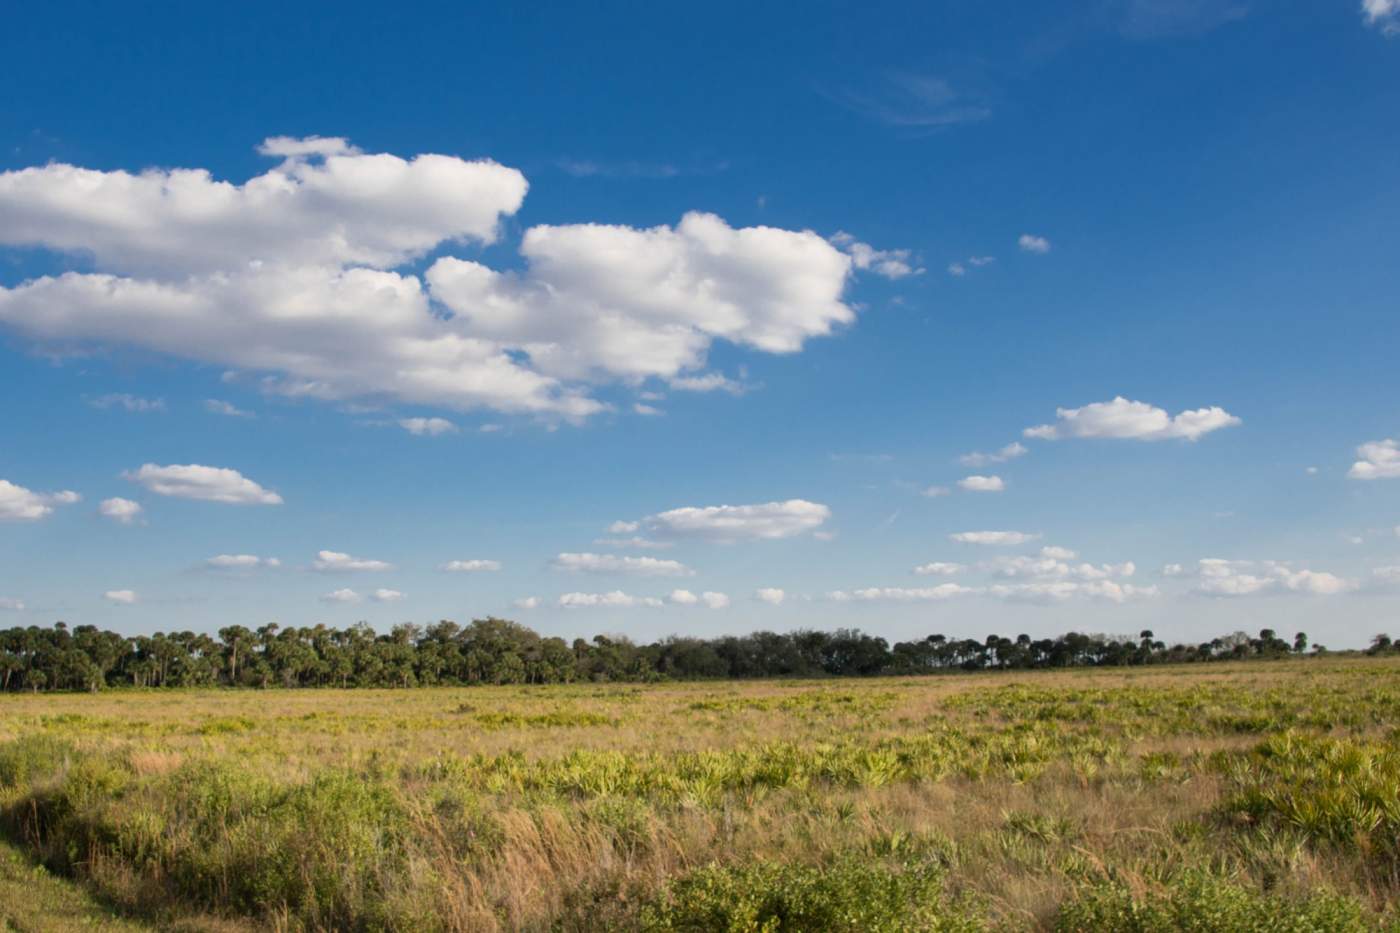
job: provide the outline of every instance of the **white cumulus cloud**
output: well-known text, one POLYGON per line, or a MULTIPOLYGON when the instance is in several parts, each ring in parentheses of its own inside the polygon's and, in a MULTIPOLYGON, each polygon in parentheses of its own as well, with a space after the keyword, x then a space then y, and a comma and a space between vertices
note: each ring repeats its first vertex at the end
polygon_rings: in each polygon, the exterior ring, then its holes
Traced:
POLYGON ((131 524, 137 520, 143 511, 143 507, 135 501, 119 497, 104 499, 99 505, 98 512, 103 516, 121 524, 131 524))
POLYGON ((320 550, 312 564, 314 570, 322 572, 375 572, 393 570, 392 564, 379 560, 356 558, 346 553, 327 550, 320 550))
POLYGON ((661 608, 663 601, 654 597, 644 597, 634 596, 618 590, 604 593, 589 593, 579 592, 567 593, 558 597, 557 604, 560 608, 568 609, 587 608, 661 608))
POLYGON ((1002 492, 1005 488, 1005 483, 1000 476, 970 475, 958 481, 957 485, 965 491, 982 492, 1002 492))
POLYGON ((344 603, 344 604, 361 602, 363 598, 359 593, 352 589, 347 588, 343 588, 324 594, 320 597, 321 601, 329 603, 344 603))
POLYGON ((692 576, 695 572, 680 562, 649 557, 623 556, 606 554, 563 552, 551 560, 551 567, 558 571, 596 573, 600 574, 613 573, 643 576, 692 576))
POLYGON ((912 572, 917 575, 926 576, 949 576, 959 574, 967 568, 962 564, 951 562, 931 562, 915 566, 912 572))
POLYGON ((194 464, 161 466, 148 462, 135 471, 127 471, 123 476, 157 494, 172 497, 244 505, 250 504, 271 505, 283 504, 282 496, 267 489, 233 469, 194 464))
POLYGON ((1028 452, 1028 448, 1018 442, 1012 442, 996 451, 988 453, 980 452, 974 452, 960 456, 959 461, 964 467, 979 468, 991 464, 1003 463, 1023 456, 1028 452))
POLYGON ((1363 0, 1361 7, 1364 19, 1367 25, 1381 30, 1382 34, 1389 37, 1400 35, 1400 0, 1363 0))
POLYGON ((831 237, 831 242, 850 255, 857 269, 868 270, 888 279, 898 279, 913 275, 921 274, 924 270, 913 265, 912 251, 906 249, 878 250, 865 243, 858 241, 853 235, 843 232, 839 232, 831 237))
POLYGON ((449 572, 474 573, 499 571, 503 566, 499 561, 487 559, 468 559, 464 560, 453 560, 441 565, 440 569, 449 572))
POLYGON ((279 558, 267 558, 250 554, 221 554, 206 559, 204 563, 205 567, 214 570, 243 571, 264 568, 276 568, 282 566, 279 558))
POLYGON ((116 605, 130 605, 134 604, 138 601, 138 597, 135 591, 128 589, 112 590, 104 592, 103 597, 105 600, 116 605))
POLYGON ((36 521, 46 517, 52 513, 55 506, 73 504, 81 500, 81 496, 77 492, 65 491, 53 493, 38 493, 0 478, 0 522, 9 521, 36 521))
POLYGON ((644 528, 658 538, 671 539, 691 538, 726 543, 748 540, 771 540, 791 537, 818 530, 830 517, 830 509, 825 505, 800 499, 791 499, 760 504, 678 508, 646 517, 639 522, 616 522, 608 529, 614 533, 628 533, 644 528))
POLYGON ((1319 596, 1335 595, 1356 588, 1356 582, 1328 572, 1294 568, 1289 562, 1273 561, 1230 560, 1215 558, 1207 558, 1197 561, 1195 591, 1201 594, 1212 596, 1246 596, 1269 592, 1286 591, 1319 596))
POLYGON ((1400 445, 1394 438, 1364 443, 1355 450, 1359 459, 1353 463, 1347 474, 1349 478, 1363 480, 1400 478, 1400 445))
POLYGON ((1051 245, 1048 239, 1042 236, 1027 234, 1022 234, 1018 239, 1018 246, 1022 251, 1038 254, 1045 254, 1050 251, 1051 245))
POLYGON ((1193 441, 1210 432, 1240 424, 1242 420, 1217 406, 1187 411, 1171 416, 1165 409, 1119 396, 1109 401, 1094 403, 1075 409, 1057 408, 1057 422, 1028 428, 1023 432, 1028 437, 1050 440, 1069 438, 1112 438, 1151 441, 1180 438, 1193 441))
POLYGON ((371 593, 370 598, 377 602, 394 602, 399 601, 405 598, 405 594, 397 590, 385 588, 378 588, 371 593))
POLYGON ((753 597, 757 600, 773 605, 781 605, 786 599, 786 592, 780 588, 767 587, 757 589, 753 597))

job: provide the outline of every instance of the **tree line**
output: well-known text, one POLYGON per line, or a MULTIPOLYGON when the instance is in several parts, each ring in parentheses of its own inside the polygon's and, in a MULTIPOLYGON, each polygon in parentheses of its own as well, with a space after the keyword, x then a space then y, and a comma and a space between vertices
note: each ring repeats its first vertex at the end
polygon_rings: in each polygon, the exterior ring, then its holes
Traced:
MULTIPOLYGON (((426 626, 403 624, 382 635, 364 623, 341 629, 329 627, 229 626, 212 635, 187 631, 127 636, 88 625, 0 629, 0 691, 95 690, 112 687, 395 687, 453 685, 895 675, 939 672, 1185 663, 1297 656, 1309 650, 1308 637, 1300 632, 1289 642, 1266 628, 1255 637, 1239 632, 1196 645, 1167 645, 1145 630, 1136 638, 1070 633, 1053 638, 987 636, 983 641, 937 636, 893 644, 857 630, 769 632, 711 638, 673 636, 642 645, 620 636, 598 635, 591 640, 544 637, 524 625, 489 617, 463 626, 446 619, 426 626)), ((1387 636, 1377 636, 1368 653, 1379 654, 1400 650, 1387 636)))

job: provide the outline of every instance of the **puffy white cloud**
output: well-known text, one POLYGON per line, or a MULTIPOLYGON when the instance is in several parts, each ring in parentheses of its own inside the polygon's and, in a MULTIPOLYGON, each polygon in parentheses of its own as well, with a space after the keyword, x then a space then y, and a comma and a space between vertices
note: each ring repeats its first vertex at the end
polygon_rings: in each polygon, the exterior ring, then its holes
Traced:
POLYGON ((981 545, 1004 546, 1012 546, 1026 543, 1038 539, 1040 535, 1018 531, 1002 530, 988 530, 986 531, 972 531, 950 534, 949 539, 955 542, 981 545))
POLYGON ((1196 592, 1212 596, 1247 596, 1265 592, 1282 590, 1320 596, 1339 594, 1355 588, 1356 583, 1327 572, 1293 568, 1288 562, 1235 560, 1209 558, 1198 560, 1196 572, 1197 578, 1196 592))
POLYGON ((104 410, 115 408, 120 408, 129 412, 142 413, 166 411, 167 407, 164 399, 148 399, 123 393, 115 393, 97 397, 89 400, 89 404, 96 408, 104 410))
POLYGON ((979 590, 954 583, 945 583, 933 587, 915 588, 891 587, 871 587, 847 591, 839 590, 828 593, 827 597, 834 601, 841 602, 858 601, 862 602, 879 601, 909 602, 926 601, 939 601, 954 597, 975 594, 979 590))
POLYGON ((121 524, 131 524, 137 520, 143 511, 143 507, 135 501, 119 497, 104 499, 99 505, 98 512, 103 516, 121 524))
POLYGON ((499 561, 486 559, 469 559, 465 560, 453 560, 441 565, 440 569, 449 572, 474 573, 479 572, 491 572, 498 571, 503 567, 499 561))
POLYGON ((1359 459, 1353 463, 1347 474, 1349 478, 1363 480, 1400 478, 1400 446, 1394 438, 1364 443, 1355 450, 1359 459))
POLYGON ((780 588, 767 587, 756 590, 754 597, 756 600, 773 605, 781 605, 786 599, 786 592, 780 588))
POLYGON ((605 593, 587 593, 581 592, 567 593, 558 597, 557 604, 560 608, 570 609, 585 608, 661 608, 663 601, 654 597, 638 597, 616 590, 605 593))
POLYGON ((277 568, 281 566, 281 561, 277 558, 266 558, 249 554, 221 554, 204 560, 204 564, 208 569, 237 571, 242 570, 251 570, 263 568, 277 568))
POLYGON ((649 557, 624 556, 605 554, 563 552, 551 560, 552 569, 569 572, 616 573, 643 576, 693 576, 694 571, 680 562, 649 557))
POLYGON ((1045 254, 1049 252, 1051 248, 1049 240, 1042 236, 1027 234, 1022 234, 1018 239, 1018 246, 1023 251, 1038 254, 1045 254))
POLYGON ((683 507, 649 516, 638 522, 616 522, 608 529, 614 533, 629 533, 643 527, 659 538, 692 538, 727 543, 743 540, 769 540, 791 537, 816 530, 830 518, 830 508, 801 498, 760 504, 735 506, 683 507))
POLYGON ((513 606, 518 609, 525 610, 532 610, 538 608, 542 601, 537 597, 531 596, 517 599, 513 602, 513 606))
POLYGON ((437 436, 447 433, 455 433, 459 430, 454 423, 446 419, 438 417, 413 417, 398 420, 399 425, 414 436, 437 436))
POLYGON ((702 604, 711 609, 722 609, 729 606, 730 600, 726 594, 710 591, 706 591, 699 595, 684 589, 676 589, 669 594, 666 601, 674 605, 689 606, 702 604))
POLYGON ((974 452, 960 456, 959 461, 964 467, 979 468, 990 464, 1003 463, 1023 456, 1028 452, 1028 448, 1018 442, 1013 442, 996 451, 988 453, 980 452, 974 452))
POLYGON ((915 566, 912 572, 917 575, 926 576, 951 576, 962 572, 967 568, 962 564, 951 562, 931 562, 915 566))
POLYGON ((1057 408, 1057 423, 1027 428, 1023 433, 1028 437, 1052 440, 1067 438, 1113 438, 1151 441, 1179 438, 1194 441, 1209 432, 1240 424, 1242 420, 1219 407, 1204 408, 1182 412, 1173 416, 1163 409, 1138 401, 1133 401, 1120 396, 1106 402, 1098 402, 1076 409, 1057 408))
POLYGON ((701 599, 708 609, 717 610, 727 608, 730 604, 730 599, 728 595, 723 593, 712 591, 705 591, 701 593, 701 599))
MULTIPOLYGON (((284 159, 277 167, 240 185, 218 180, 201 170, 101 172, 59 164, 0 174, 1 243, 90 254, 97 271, 40 277, 0 291, 0 324, 60 349, 86 343, 124 345, 265 374, 265 390, 327 400, 366 396, 462 409, 484 408, 578 422, 605 408, 581 383, 654 377, 681 380, 678 389, 728 388, 699 375, 712 342, 721 340, 771 353, 789 353, 855 319, 842 295, 857 261, 814 233, 765 227, 734 229, 713 214, 688 213, 675 225, 645 229, 589 224, 538 226, 525 231, 520 248, 527 267, 509 273, 445 254, 421 276, 396 270, 450 243, 493 241, 501 218, 517 212, 528 186, 519 172, 492 162, 425 154, 408 161, 392 155, 360 153, 343 140, 277 138, 264 144, 262 152, 284 159)), ((860 258, 877 274, 896 274, 903 259, 895 254, 860 258)))
POLYGON ((117 605, 130 605, 134 604, 138 601, 138 597, 135 591, 128 589, 112 590, 107 591, 103 594, 103 598, 110 603, 117 605))
POLYGON ((1400 0, 1362 0, 1361 6, 1364 19, 1367 25, 1381 30, 1386 37, 1400 35, 1400 0))
POLYGON ((362 601, 363 597, 357 592, 352 589, 347 588, 343 588, 324 594, 320 597, 321 601, 329 603, 357 603, 362 601))
POLYGON ((65 491, 54 493, 38 493, 0 478, 0 522, 9 521, 36 521, 46 517, 52 513, 55 506, 73 504, 81 500, 81 496, 77 492, 65 491))
POLYGON ((203 407, 208 412, 229 417, 252 419, 256 417, 254 413, 239 408, 227 401, 214 399, 206 399, 203 407))
POLYGON ((831 242, 850 255, 857 269, 871 271, 883 277, 894 280, 921 273, 925 270, 913 266, 912 251, 903 249, 889 250, 876 250, 868 244, 858 241, 849 233, 839 232, 831 237, 831 242))
POLYGON ((320 572, 375 572, 393 570, 392 564, 379 560, 355 558, 346 553, 327 550, 320 550, 312 564, 313 569, 320 572))
POLYGON ((379 588, 370 593, 370 598, 377 602, 394 602, 399 601, 405 598, 405 594, 397 590, 385 588, 379 588))
POLYGON ((1002 492, 1005 488, 1005 483, 1000 476, 970 475, 958 481, 957 485, 965 491, 982 492, 1002 492))
POLYGON ((172 497, 244 505, 249 504, 280 505, 283 501, 280 495, 245 477, 238 470, 193 464, 160 466, 148 462, 135 471, 127 471, 123 476, 157 494, 172 497))

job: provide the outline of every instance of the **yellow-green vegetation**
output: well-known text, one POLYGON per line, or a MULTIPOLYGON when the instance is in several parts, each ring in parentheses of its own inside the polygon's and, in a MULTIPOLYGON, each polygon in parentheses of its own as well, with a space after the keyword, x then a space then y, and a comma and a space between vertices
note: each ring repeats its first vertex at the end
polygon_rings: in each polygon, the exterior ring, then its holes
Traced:
MULTIPOLYGON (((1400 900, 1400 658, 1312 660, 827 681, 425 688, 413 690, 167 690, 0 696, 0 827, 34 871, 76 879, 85 902, 159 928, 323 930, 1176 930, 1394 930, 1400 900)), ((6 881, 6 917, 43 916, 48 890, 6 881)))

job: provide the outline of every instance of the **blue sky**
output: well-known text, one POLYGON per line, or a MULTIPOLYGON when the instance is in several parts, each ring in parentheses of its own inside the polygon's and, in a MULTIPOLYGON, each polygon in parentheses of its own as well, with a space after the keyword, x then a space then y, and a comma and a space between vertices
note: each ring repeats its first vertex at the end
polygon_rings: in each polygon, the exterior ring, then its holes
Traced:
POLYGON ((740 5, 298 5, 29 5, 0 37, 0 260, 0 624, 90 623, 133 632, 246 624, 375 623, 507 614, 552 635, 717 633, 850 624, 888 637, 1153 630, 1169 641, 1270 626, 1342 647, 1393 627, 1400 604, 1399 295, 1400 5, 1105 0, 1007 10, 982 4, 740 5))

